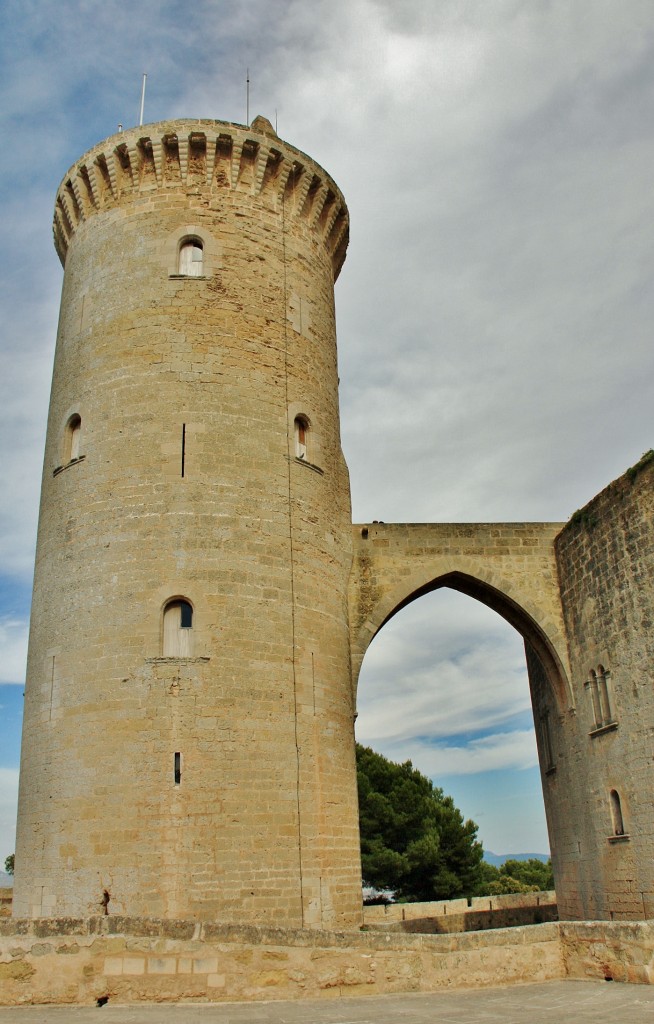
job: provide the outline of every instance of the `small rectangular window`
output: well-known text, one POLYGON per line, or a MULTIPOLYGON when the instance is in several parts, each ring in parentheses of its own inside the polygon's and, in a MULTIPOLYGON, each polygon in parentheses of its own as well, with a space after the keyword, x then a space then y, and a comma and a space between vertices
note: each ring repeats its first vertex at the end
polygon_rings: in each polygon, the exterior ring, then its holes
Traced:
POLYGON ((192 628, 192 618, 193 614, 191 605, 187 602, 184 601, 180 602, 181 610, 181 616, 180 627, 188 629, 192 628))
POLYGON ((174 779, 175 785, 181 785, 181 752, 175 752, 174 757, 174 779))

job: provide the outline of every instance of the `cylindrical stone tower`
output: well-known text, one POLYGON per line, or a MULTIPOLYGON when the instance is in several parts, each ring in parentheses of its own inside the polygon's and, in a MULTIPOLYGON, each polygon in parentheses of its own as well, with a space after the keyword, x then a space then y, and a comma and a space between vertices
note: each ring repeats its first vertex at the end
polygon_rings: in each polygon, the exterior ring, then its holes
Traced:
POLYGON ((311 159, 279 139, 265 118, 248 127, 213 121, 174 121, 131 129, 95 146, 65 176, 56 200, 55 241, 65 269, 44 468, 23 736, 14 908, 15 916, 114 914, 209 918, 300 927, 357 926, 362 912, 346 591, 351 559, 349 481, 340 445, 333 284, 345 256, 348 212, 335 182, 311 159))

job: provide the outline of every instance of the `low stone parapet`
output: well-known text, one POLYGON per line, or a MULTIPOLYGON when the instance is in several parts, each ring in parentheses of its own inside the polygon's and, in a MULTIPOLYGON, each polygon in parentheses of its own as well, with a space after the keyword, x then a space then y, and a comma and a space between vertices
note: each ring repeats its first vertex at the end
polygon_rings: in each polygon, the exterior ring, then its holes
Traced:
POLYGON ((327 933, 202 923, 101 917, 83 920, 0 921, 0 1001, 5 1005, 36 1003, 92 1003, 106 999, 124 1002, 200 1002, 310 998, 323 996, 435 991, 446 988, 543 981, 564 976, 557 925, 462 935, 403 935, 377 931, 327 933))
POLYGON ((468 909, 468 902, 466 898, 453 900, 418 903, 391 903, 383 905, 376 905, 364 906, 364 924, 368 925, 380 922, 397 922, 419 918, 444 916, 465 913, 468 909))
POLYGON ((331 933, 177 921, 107 917, 87 919, 0 920, 0 1005, 87 1004, 110 1002, 228 1002, 432 991, 553 980, 566 977, 654 984, 654 922, 563 922, 464 934, 410 935, 379 931, 331 933))
POLYGON ((493 911, 532 908, 538 908, 546 906, 556 906, 557 900, 555 890, 538 892, 505 894, 493 896, 473 897, 470 901, 469 908, 470 912, 481 911, 493 911))
POLYGON ((491 929, 543 923, 556 920, 558 915, 555 891, 479 897, 470 900, 460 899, 446 901, 364 906, 364 925, 371 928, 380 928, 397 931, 432 933, 450 933, 491 929))

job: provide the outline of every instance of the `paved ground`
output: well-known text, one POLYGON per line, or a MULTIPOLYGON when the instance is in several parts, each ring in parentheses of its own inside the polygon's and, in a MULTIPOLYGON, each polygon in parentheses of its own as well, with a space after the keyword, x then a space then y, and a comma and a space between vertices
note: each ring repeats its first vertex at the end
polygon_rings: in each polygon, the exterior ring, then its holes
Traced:
POLYGON ((353 998, 341 998, 287 1002, 121 1006, 108 1004, 102 1007, 40 1007, 0 1008, 0 1024, 159 1024, 569 1024, 654 1024, 654 986, 632 985, 601 982, 561 981, 542 984, 468 991, 353 998))

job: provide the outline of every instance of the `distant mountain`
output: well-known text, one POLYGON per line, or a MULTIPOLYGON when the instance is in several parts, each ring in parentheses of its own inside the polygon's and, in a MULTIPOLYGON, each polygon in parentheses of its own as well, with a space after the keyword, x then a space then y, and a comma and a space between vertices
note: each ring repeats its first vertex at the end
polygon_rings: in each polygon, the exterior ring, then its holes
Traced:
POLYGON ((0 872, 0 888, 5 888, 13 886, 13 876, 7 874, 3 872, 0 872))
POLYGON ((551 854, 537 853, 509 853, 499 855, 485 849, 484 854, 484 859, 487 863, 500 868, 506 860, 510 859, 518 861, 525 861, 531 859, 536 859, 546 863, 549 859, 551 854))

